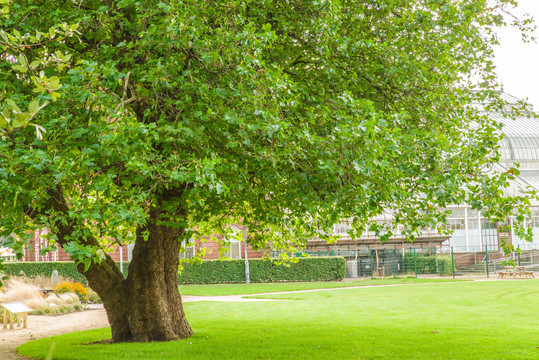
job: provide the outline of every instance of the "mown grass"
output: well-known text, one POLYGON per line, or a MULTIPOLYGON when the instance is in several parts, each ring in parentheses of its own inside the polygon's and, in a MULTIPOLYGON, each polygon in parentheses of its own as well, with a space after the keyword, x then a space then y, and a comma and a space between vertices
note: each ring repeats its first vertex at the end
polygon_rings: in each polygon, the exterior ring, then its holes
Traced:
POLYGON ((182 295, 212 296, 231 295, 256 294, 276 292, 304 290, 321 289, 338 288, 360 286, 366 286, 415 283, 447 282, 452 281, 463 281, 465 280, 442 279, 417 279, 413 277, 399 278, 373 279, 365 279, 349 281, 331 282, 286 282, 272 283, 230 284, 189 285, 180 285, 179 290, 182 295))
POLYGON ((29 342, 19 348, 21 355, 44 359, 51 344, 55 344, 54 359, 258 359, 481 359, 539 359, 539 282, 532 280, 511 280, 491 282, 467 282, 424 284, 409 286, 378 287, 302 293, 268 295, 284 301, 238 303, 218 302, 200 302, 184 304, 196 335, 186 340, 163 343, 82 345, 108 338, 110 334, 108 328, 76 333, 29 342))

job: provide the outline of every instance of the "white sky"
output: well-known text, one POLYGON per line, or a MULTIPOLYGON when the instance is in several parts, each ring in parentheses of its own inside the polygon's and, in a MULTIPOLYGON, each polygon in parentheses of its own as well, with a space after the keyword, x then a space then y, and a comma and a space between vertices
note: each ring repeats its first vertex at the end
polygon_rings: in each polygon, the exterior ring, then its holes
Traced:
MULTIPOLYGON (((522 99, 527 99, 533 105, 535 110, 539 111, 539 44, 532 42, 525 43, 521 41, 521 36, 517 30, 505 28, 499 32, 500 46, 495 48, 495 62, 499 80, 503 85, 505 92, 522 99)), ((514 14, 517 15, 527 13, 531 15, 535 18, 535 23, 539 26, 539 0, 519 0, 519 5, 514 14)), ((535 36, 539 39, 539 31, 535 30, 535 36)))

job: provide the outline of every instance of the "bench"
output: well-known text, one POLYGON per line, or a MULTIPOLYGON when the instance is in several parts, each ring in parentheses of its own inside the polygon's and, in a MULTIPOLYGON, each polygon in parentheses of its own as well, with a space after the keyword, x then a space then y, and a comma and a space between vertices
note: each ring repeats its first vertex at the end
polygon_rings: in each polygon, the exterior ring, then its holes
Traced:
POLYGON ((49 296, 52 293, 57 293, 55 292, 59 290, 57 289, 40 289, 40 293, 45 297, 49 296))
POLYGON ((535 278, 534 275, 533 271, 526 271, 525 267, 524 266, 520 266, 516 267, 508 266, 509 267, 505 267, 505 271, 502 271, 498 272, 498 278, 507 278, 512 276, 514 280, 518 276, 523 276, 527 279, 529 275, 530 277, 531 278, 535 278))
POLYGON ((526 279, 529 275, 531 278, 535 278, 533 272, 534 271, 526 271, 525 267, 523 266, 517 266, 515 270, 515 277, 518 276, 524 276, 526 279))
POLYGON ((17 326, 21 328, 21 324, 24 324, 24 328, 27 328, 27 318, 28 312, 34 311, 33 310, 21 302, 12 302, 8 303, 0 303, 0 310, 2 310, 3 325, 4 329, 8 329, 8 322, 10 325, 10 329, 14 329, 14 323, 17 322, 17 326))

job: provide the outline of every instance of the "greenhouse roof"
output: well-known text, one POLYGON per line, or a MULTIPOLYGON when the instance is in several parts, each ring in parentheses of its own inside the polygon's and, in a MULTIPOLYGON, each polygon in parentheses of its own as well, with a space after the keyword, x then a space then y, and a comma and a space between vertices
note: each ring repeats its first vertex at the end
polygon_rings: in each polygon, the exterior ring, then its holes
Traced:
POLYGON ((537 190, 539 190, 539 170, 521 170, 518 179, 524 182, 525 184, 530 186, 537 190))
MULTIPOLYGON (((499 112, 489 112, 488 116, 502 125, 502 131, 506 137, 500 143, 501 163, 514 162, 522 163, 529 162, 539 162, 539 118, 533 116, 531 112, 526 111, 512 116, 505 115, 499 112)), ((509 94, 502 92, 500 95, 501 99, 511 104, 515 104, 521 100, 509 94)))

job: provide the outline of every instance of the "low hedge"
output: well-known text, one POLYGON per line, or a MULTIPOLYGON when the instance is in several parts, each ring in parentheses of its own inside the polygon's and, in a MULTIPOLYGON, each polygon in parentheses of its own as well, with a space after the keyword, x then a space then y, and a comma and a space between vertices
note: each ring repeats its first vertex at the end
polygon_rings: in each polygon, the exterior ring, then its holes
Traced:
MULTIPOLYGON (((24 275, 30 277, 41 275, 51 277, 53 271, 57 269, 58 274, 66 278, 69 278, 86 285, 87 281, 84 276, 77 272, 76 266, 74 262, 6 262, 4 265, 4 270, 7 275, 15 276, 24 275)), ((127 275, 127 269, 130 262, 124 262, 123 266, 124 268, 124 274, 127 275)), ((117 262, 118 267, 120 267, 119 262, 117 262)))
MULTIPOLYGON (((285 265, 278 265, 269 259, 249 259, 250 277, 250 282, 304 281, 340 281, 345 277, 346 263, 343 257, 314 257, 312 258, 298 258, 298 262, 285 265)), ((184 268, 178 276, 178 283, 189 284, 232 283, 240 283, 245 281, 245 260, 204 260, 200 263, 190 263, 184 264, 184 268)), ((77 272, 74 262, 4 262, 6 274, 14 276, 23 275, 34 277, 39 275, 51 276, 53 271, 57 270, 60 275, 82 283, 87 284, 86 278, 77 272)), ((124 273, 126 276, 129 262, 124 262, 124 273)))
MULTIPOLYGON (((279 265, 268 259, 249 259, 250 282, 256 282, 303 281, 339 281, 344 279, 346 271, 346 263, 343 257, 318 257, 308 258, 298 258, 297 262, 286 265, 279 265)), ((188 284, 233 283, 240 283, 245 281, 245 260, 205 260, 200 263, 184 264, 184 268, 178 276, 179 283, 188 284)))
POLYGON ((441 276, 445 276, 452 275, 453 271, 453 267, 451 255, 437 255, 436 258, 437 273, 441 276))

